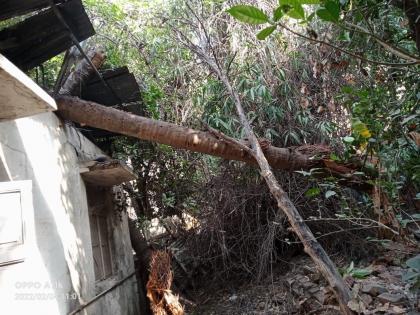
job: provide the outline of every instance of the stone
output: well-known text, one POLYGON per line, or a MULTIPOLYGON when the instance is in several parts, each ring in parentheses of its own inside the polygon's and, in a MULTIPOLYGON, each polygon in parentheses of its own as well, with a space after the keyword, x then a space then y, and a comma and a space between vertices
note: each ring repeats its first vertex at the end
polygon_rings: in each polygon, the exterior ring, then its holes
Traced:
POLYGON ((378 296, 378 299, 384 303, 398 304, 404 302, 405 298, 406 297, 402 294, 393 294, 389 293, 385 292, 387 293, 383 293, 378 296))
POLYGON ((363 284, 362 288, 362 292, 365 293, 367 293, 373 296, 378 296, 378 295, 386 292, 387 291, 386 288, 378 284, 370 283, 366 283, 368 284, 363 284))

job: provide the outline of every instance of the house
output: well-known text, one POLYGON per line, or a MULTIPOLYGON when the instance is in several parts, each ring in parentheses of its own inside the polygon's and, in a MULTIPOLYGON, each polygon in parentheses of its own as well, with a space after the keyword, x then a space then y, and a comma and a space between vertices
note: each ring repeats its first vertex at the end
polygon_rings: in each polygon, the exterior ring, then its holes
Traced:
POLYGON ((119 162, 104 158, 104 153, 74 127, 58 118, 54 113, 56 105, 52 98, 4 56, 0 55, 0 303, 3 314, 113 314, 139 314, 137 285, 126 212, 118 207, 118 185, 135 178, 129 168, 119 162))

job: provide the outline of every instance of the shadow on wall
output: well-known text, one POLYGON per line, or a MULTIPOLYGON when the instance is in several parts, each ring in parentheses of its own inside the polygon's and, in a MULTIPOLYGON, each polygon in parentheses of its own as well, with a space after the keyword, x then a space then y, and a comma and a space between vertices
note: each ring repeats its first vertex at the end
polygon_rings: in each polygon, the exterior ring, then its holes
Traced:
POLYGON ((88 257, 92 257, 90 243, 90 235, 85 188, 79 174, 77 156, 73 148, 69 145, 58 118, 51 112, 0 124, 0 181, 32 180, 34 222, 27 222, 28 226, 33 225, 33 235, 27 235, 28 245, 28 255, 23 263, 19 263, 0 268, 0 297, 5 289, 13 291, 15 295, 10 297, 15 307, 13 313, 22 314, 26 311, 47 314, 67 314, 85 299, 89 299, 94 291, 89 285, 94 284, 93 270, 84 270, 89 266, 88 257), (33 299, 24 303, 18 299, 28 293, 33 299), (78 299, 82 296, 83 300, 78 299))

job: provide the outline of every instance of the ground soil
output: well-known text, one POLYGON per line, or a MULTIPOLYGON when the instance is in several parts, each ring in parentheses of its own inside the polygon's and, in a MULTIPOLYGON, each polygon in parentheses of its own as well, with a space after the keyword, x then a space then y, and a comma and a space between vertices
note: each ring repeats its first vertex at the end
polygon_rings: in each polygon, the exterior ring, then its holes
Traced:
MULTIPOLYGON (((218 286, 213 283, 207 287, 205 285, 193 294, 191 300, 184 300, 186 308, 186 314, 215 315, 300 314, 340 314, 333 293, 315 267, 313 263, 307 256, 302 255, 281 263, 275 268, 272 274, 258 283, 246 281, 236 281, 218 286)), ((347 283, 352 288, 353 298, 349 305, 357 314, 401 314, 420 315, 419 291, 410 290, 410 285, 403 281, 403 276, 407 269, 404 265, 405 257, 411 257, 420 252, 419 246, 413 245, 408 246, 391 242, 378 258, 374 259, 364 266, 355 265, 353 270, 344 276, 347 283), (357 272, 361 270, 367 270, 369 274, 361 277, 357 272)))

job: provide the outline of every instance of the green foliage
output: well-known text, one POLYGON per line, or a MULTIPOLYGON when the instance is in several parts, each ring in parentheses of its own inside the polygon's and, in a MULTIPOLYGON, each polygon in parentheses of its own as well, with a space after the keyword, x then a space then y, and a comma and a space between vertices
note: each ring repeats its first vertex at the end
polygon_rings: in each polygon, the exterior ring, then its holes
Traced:
POLYGON ((337 22, 339 21, 340 7, 338 2, 333 0, 327 0, 322 8, 318 9, 316 13, 318 17, 325 21, 332 22, 337 22))
MULTIPOLYGON (((367 155, 374 154, 378 156, 382 165, 387 170, 383 174, 384 178, 391 183, 396 183, 402 180, 406 183, 410 181, 420 185, 420 168, 418 164, 419 149, 412 139, 408 136, 411 126, 420 124, 420 111, 417 106, 419 101, 415 92, 418 84, 409 78, 403 82, 407 91, 404 97, 398 100, 398 88, 393 84, 379 86, 366 89, 356 90, 350 87, 344 88, 342 98, 353 114, 352 127, 352 134, 343 139, 347 144, 347 156, 349 157, 358 150, 367 155)), ((394 189, 398 188, 394 184, 394 189)))
POLYGON ((247 5, 238 5, 230 8, 227 12, 240 21, 250 24, 264 24, 270 21, 267 15, 261 10, 255 7, 247 5))
POLYGON ((358 268, 354 268, 354 262, 352 261, 348 268, 347 268, 342 272, 344 277, 345 276, 348 275, 354 278, 359 279, 363 279, 370 275, 372 272, 372 271, 368 269, 358 268))
POLYGON ((349 274, 354 278, 361 279, 365 278, 372 273, 370 272, 372 271, 365 269, 355 269, 349 274))
POLYGON ((306 191, 305 196, 309 198, 311 197, 318 196, 320 193, 321 192, 319 188, 317 187, 313 187, 306 191))
POLYGON ((403 281, 410 283, 411 287, 412 290, 416 290, 420 289, 420 255, 411 258, 406 261, 406 264, 409 269, 403 276, 403 281))
POLYGON ((254 25, 261 24, 270 23, 275 25, 266 28, 259 32, 257 36, 258 39, 264 39, 274 32, 276 23, 285 15, 297 20, 304 22, 311 21, 315 13, 322 21, 338 23, 340 15, 340 3, 335 0, 319 1, 315 0, 311 1, 299 0, 283 0, 279 2, 279 6, 275 9, 271 18, 270 18, 260 9, 254 6, 248 5, 235 5, 226 11, 238 20, 245 23, 254 25), (309 6, 317 5, 318 9, 307 16, 304 5, 309 6))
POLYGON ((163 97, 164 96, 162 91, 158 87, 154 85, 150 85, 148 89, 143 93, 143 100, 146 107, 146 109, 150 116, 154 119, 159 119, 160 117, 159 107, 158 103, 163 97))
POLYGON ((275 26, 270 26, 262 30, 257 34, 257 38, 260 40, 264 40, 265 39, 275 31, 277 27, 275 26))

